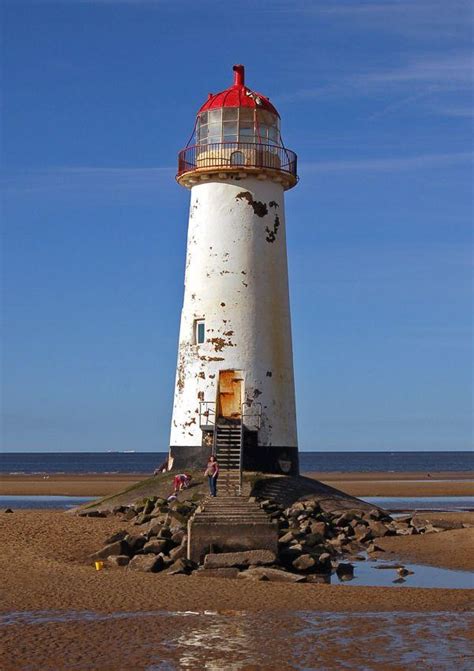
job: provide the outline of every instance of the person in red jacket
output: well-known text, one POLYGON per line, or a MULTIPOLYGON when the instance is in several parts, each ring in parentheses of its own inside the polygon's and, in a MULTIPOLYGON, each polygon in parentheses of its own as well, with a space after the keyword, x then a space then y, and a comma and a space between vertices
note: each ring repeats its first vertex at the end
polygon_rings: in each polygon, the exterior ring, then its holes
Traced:
POLYGON ((211 455, 208 462, 205 473, 208 477, 209 489, 211 497, 217 497, 217 480, 219 472, 219 466, 216 457, 213 455, 211 455))
POLYGON ((185 473, 175 475, 173 483, 174 487, 174 494, 176 494, 183 489, 188 488, 192 478, 191 476, 185 473))

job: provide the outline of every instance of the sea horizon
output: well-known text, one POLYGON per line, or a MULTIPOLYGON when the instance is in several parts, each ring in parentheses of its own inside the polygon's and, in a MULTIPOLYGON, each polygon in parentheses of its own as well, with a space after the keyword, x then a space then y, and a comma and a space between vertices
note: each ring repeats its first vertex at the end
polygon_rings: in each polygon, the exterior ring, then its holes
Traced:
MULTIPOLYGON (((300 472, 318 471, 323 472, 427 472, 474 471, 474 453, 467 451, 393 451, 300 451, 300 472)), ((85 474, 150 473, 166 459, 168 452, 140 452, 129 451, 81 452, 4 452, 0 455, 0 472, 6 474, 85 474)))

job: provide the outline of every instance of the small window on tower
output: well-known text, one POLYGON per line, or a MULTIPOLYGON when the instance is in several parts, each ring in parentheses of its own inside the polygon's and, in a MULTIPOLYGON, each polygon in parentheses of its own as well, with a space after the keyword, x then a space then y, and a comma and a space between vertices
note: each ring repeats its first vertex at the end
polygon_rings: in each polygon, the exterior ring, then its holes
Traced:
POLYGON ((195 343, 198 344, 203 344, 205 341, 205 321, 204 319, 200 319, 195 321, 195 343))

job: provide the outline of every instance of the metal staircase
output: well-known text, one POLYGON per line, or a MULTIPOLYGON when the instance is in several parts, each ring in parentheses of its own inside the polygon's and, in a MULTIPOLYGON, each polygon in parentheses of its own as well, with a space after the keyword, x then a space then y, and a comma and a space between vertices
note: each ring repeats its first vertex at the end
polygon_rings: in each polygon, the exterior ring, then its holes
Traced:
POLYGON ((219 466, 219 474, 218 485, 219 489, 223 494, 233 496, 240 496, 241 492, 242 476, 242 469, 241 465, 242 453, 242 424, 240 421, 238 424, 226 425, 217 424, 215 428, 215 452, 219 466))
POLYGON ((241 414, 239 419, 229 420, 217 416, 215 401, 201 401, 199 415, 200 427, 203 431, 212 432, 213 439, 212 448, 212 453, 216 456, 219 466, 218 493, 228 496, 242 496, 242 462, 244 435, 245 430, 258 432, 261 426, 262 408, 261 403, 246 401, 241 404, 241 414))

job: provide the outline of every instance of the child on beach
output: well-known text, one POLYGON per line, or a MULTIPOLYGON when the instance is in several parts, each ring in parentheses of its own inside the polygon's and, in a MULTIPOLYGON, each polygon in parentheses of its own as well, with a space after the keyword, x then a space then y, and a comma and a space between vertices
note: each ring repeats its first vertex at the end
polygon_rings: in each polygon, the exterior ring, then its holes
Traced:
POLYGON ((184 473, 175 475, 173 483, 174 487, 174 494, 176 494, 182 490, 188 488, 192 478, 191 475, 184 473))
POLYGON ((219 472, 219 466, 216 457, 211 454, 204 474, 208 476, 209 489, 211 497, 217 497, 217 480, 219 472))

